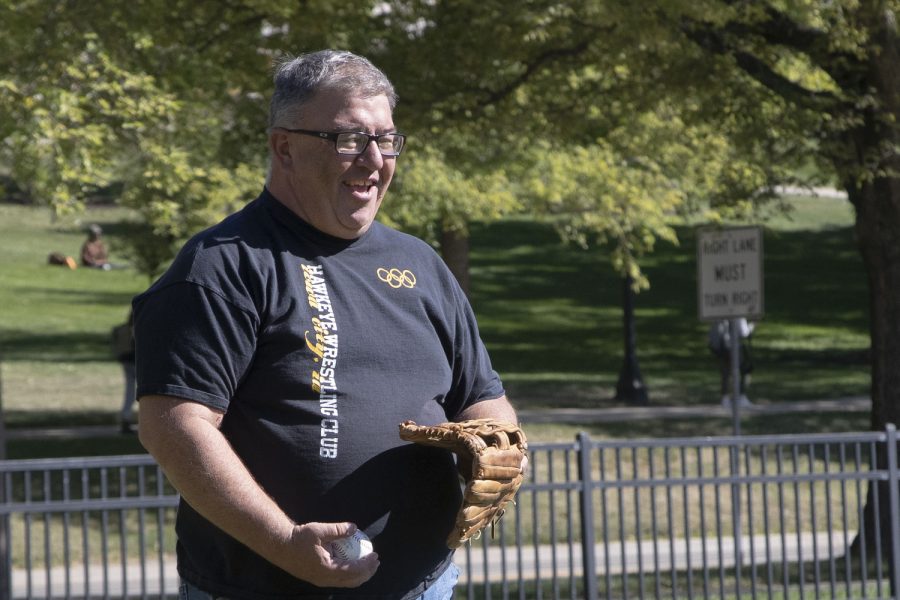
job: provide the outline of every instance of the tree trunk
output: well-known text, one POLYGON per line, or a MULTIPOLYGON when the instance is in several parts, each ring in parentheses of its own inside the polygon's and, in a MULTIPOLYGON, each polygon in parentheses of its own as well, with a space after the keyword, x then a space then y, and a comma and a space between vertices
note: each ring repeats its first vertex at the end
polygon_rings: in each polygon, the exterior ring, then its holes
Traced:
MULTIPOLYGON (((896 119, 900 114, 900 51, 895 30, 891 27, 874 27, 873 34, 879 44, 879 50, 870 54, 868 79, 880 103, 877 114, 874 110, 867 111, 860 127, 850 133, 844 141, 858 162, 850 170, 845 187, 855 211, 855 228, 857 241, 868 279, 870 324, 871 399, 872 403, 871 428, 882 431, 888 423, 900 424, 900 287, 900 158, 896 149, 900 140, 896 119), (861 173, 869 174, 869 178, 860 178, 861 173)), ((887 485, 872 481, 869 486, 860 531, 850 549, 858 556, 864 542, 870 556, 875 556, 875 538, 881 536, 882 558, 891 576, 892 595, 896 595, 889 527, 889 490, 887 485)), ((879 469, 886 466, 884 452, 876 457, 879 469)))
POLYGON ((871 347, 870 346, 872 414, 871 427, 880 431, 889 423, 900 423, 900 358, 900 180, 878 180, 860 190, 849 190, 849 196, 856 210, 856 236, 868 278, 871 347))
POLYGON ((464 292, 468 297, 470 289, 469 260, 469 237, 467 233, 443 228, 441 232, 440 242, 442 257, 464 292))
POLYGON ((900 46, 896 25, 888 10, 877 2, 864 14, 872 40, 865 68, 866 93, 872 94, 876 102, 863 111, 861 123, 842 140, 845 145, 845 156, 853 156, 855 160, 845 183, 850 201, 855 208, 857 241, 867 273, 869 287, 872 381, 872 427, 880 431, 888 423, 900 424, 900 336, 900 155, 897 150, 900 145, 900 46))
MULTIPOLYGON (((869 294, 871 387, 870 392, 872 403, 871 426, 873 430, 883 430, 887 424, 900 424, 900 350, 900 178, 878 178, 862 186, 848 185, 848 196, 855 209, 856 217, 855 227, 857 240, 867 274, 869 294)), ((882 558, 889 570, 893 562, 889 535, 890 509, 887 485, 872 481, 868 489, 860 532, 850 548, 858 556, 864 542, 869 556, 875 557, 876 537, 881 536, 882 558)), ((880 452, 876 458, 879 469, 886 466, 884 452, 880 452)))

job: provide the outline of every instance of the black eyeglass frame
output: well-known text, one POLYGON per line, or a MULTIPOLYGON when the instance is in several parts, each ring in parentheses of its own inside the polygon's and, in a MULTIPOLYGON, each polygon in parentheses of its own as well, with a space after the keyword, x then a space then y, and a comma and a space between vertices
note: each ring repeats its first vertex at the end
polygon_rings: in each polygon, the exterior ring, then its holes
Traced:
POLYGON ((405 145, 406 135, 398 132, 394 132, 379 134, 369 134, 365 132, 353 131, 331 132, 326 132, 302 129, 280 127, 278 128, 291 133, 297 133, 331 141, 334 143, 335 151, 339 154, 349 156, 360 156, 374 140, 382 156, 393 158, 399 156, 405 145), (349 134, 366 136, 368 140, 366 144, 360 152, 341 152, 338 148, 338 137, 349 134), (378 143, 379 139, 386 136, 395 136, 401 138, 400 149, 395 153, 386 153, 382 151, 378 143))

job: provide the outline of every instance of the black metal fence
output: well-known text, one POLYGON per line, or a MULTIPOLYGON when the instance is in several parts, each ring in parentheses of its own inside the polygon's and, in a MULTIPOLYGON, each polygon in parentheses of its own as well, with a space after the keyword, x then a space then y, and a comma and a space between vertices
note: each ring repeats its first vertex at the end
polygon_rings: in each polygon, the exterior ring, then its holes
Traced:
MULTIPOLYGON (((479 598, 799 598, 896 598, 900 582, 900 504, 898 498, 897 434, 892 426, 881 432, 864 433, 599 441, 582 434, 572 443, 531 443, 531 474, 505 516, 479 539, 456 554, 462 574, 456 597, 479 598)), ((177 594, 173 527, 177 495, 149 456, 125 456, 77 459, 0 461, 0 548, 5 564, 0 598, 174 598, 177 594)))

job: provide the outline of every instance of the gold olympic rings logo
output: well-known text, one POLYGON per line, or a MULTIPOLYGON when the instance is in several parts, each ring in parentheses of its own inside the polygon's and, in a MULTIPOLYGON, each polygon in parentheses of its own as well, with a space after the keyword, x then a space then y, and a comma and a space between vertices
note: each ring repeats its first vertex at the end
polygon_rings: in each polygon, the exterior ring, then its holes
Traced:
POLYGON ((384 268, 378 268, 376 272, 379 279, 396 289, 401 287, 412 288, 416 285, 416 277, 410 270, 402 270, 395 268, 388 269, 384 268))

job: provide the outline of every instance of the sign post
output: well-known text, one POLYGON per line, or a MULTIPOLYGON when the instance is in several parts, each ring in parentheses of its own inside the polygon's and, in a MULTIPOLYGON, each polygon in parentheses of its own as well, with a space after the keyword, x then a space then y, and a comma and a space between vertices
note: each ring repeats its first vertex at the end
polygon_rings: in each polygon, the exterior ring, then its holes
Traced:
MULTIPOLYGON (((700 319, 706 321, 729 320, 731 377, 732 381, 731 405, 735 437, 740 435, 740 346, 741 332, 739 318, 758 319, 763 316, 763 239, 761 227, 750 226, 699 230, 697 240, 698 272, 698 310, 700 319)), ((735 588, 739 596, 741 587, 742 541, 740 486, 733 483, 732 493, 735 500, 732 506, 733 531, 735 542, 735 588)), ((739 473, 738 447, 733 444, 730 455, 732 472, 739 473)))
POLYGON ((711 228, 698 230, 697 245, 698 285, 698 310, 700 319, 706 321, 729 320, 732 385, 731 403, 735 435, 740 435, 740 342, 739 319, 744 318, 756 320, 762 317, 764 308, 763 277, 763 241, 762 228, 757 226, 725 228, 711 228))

